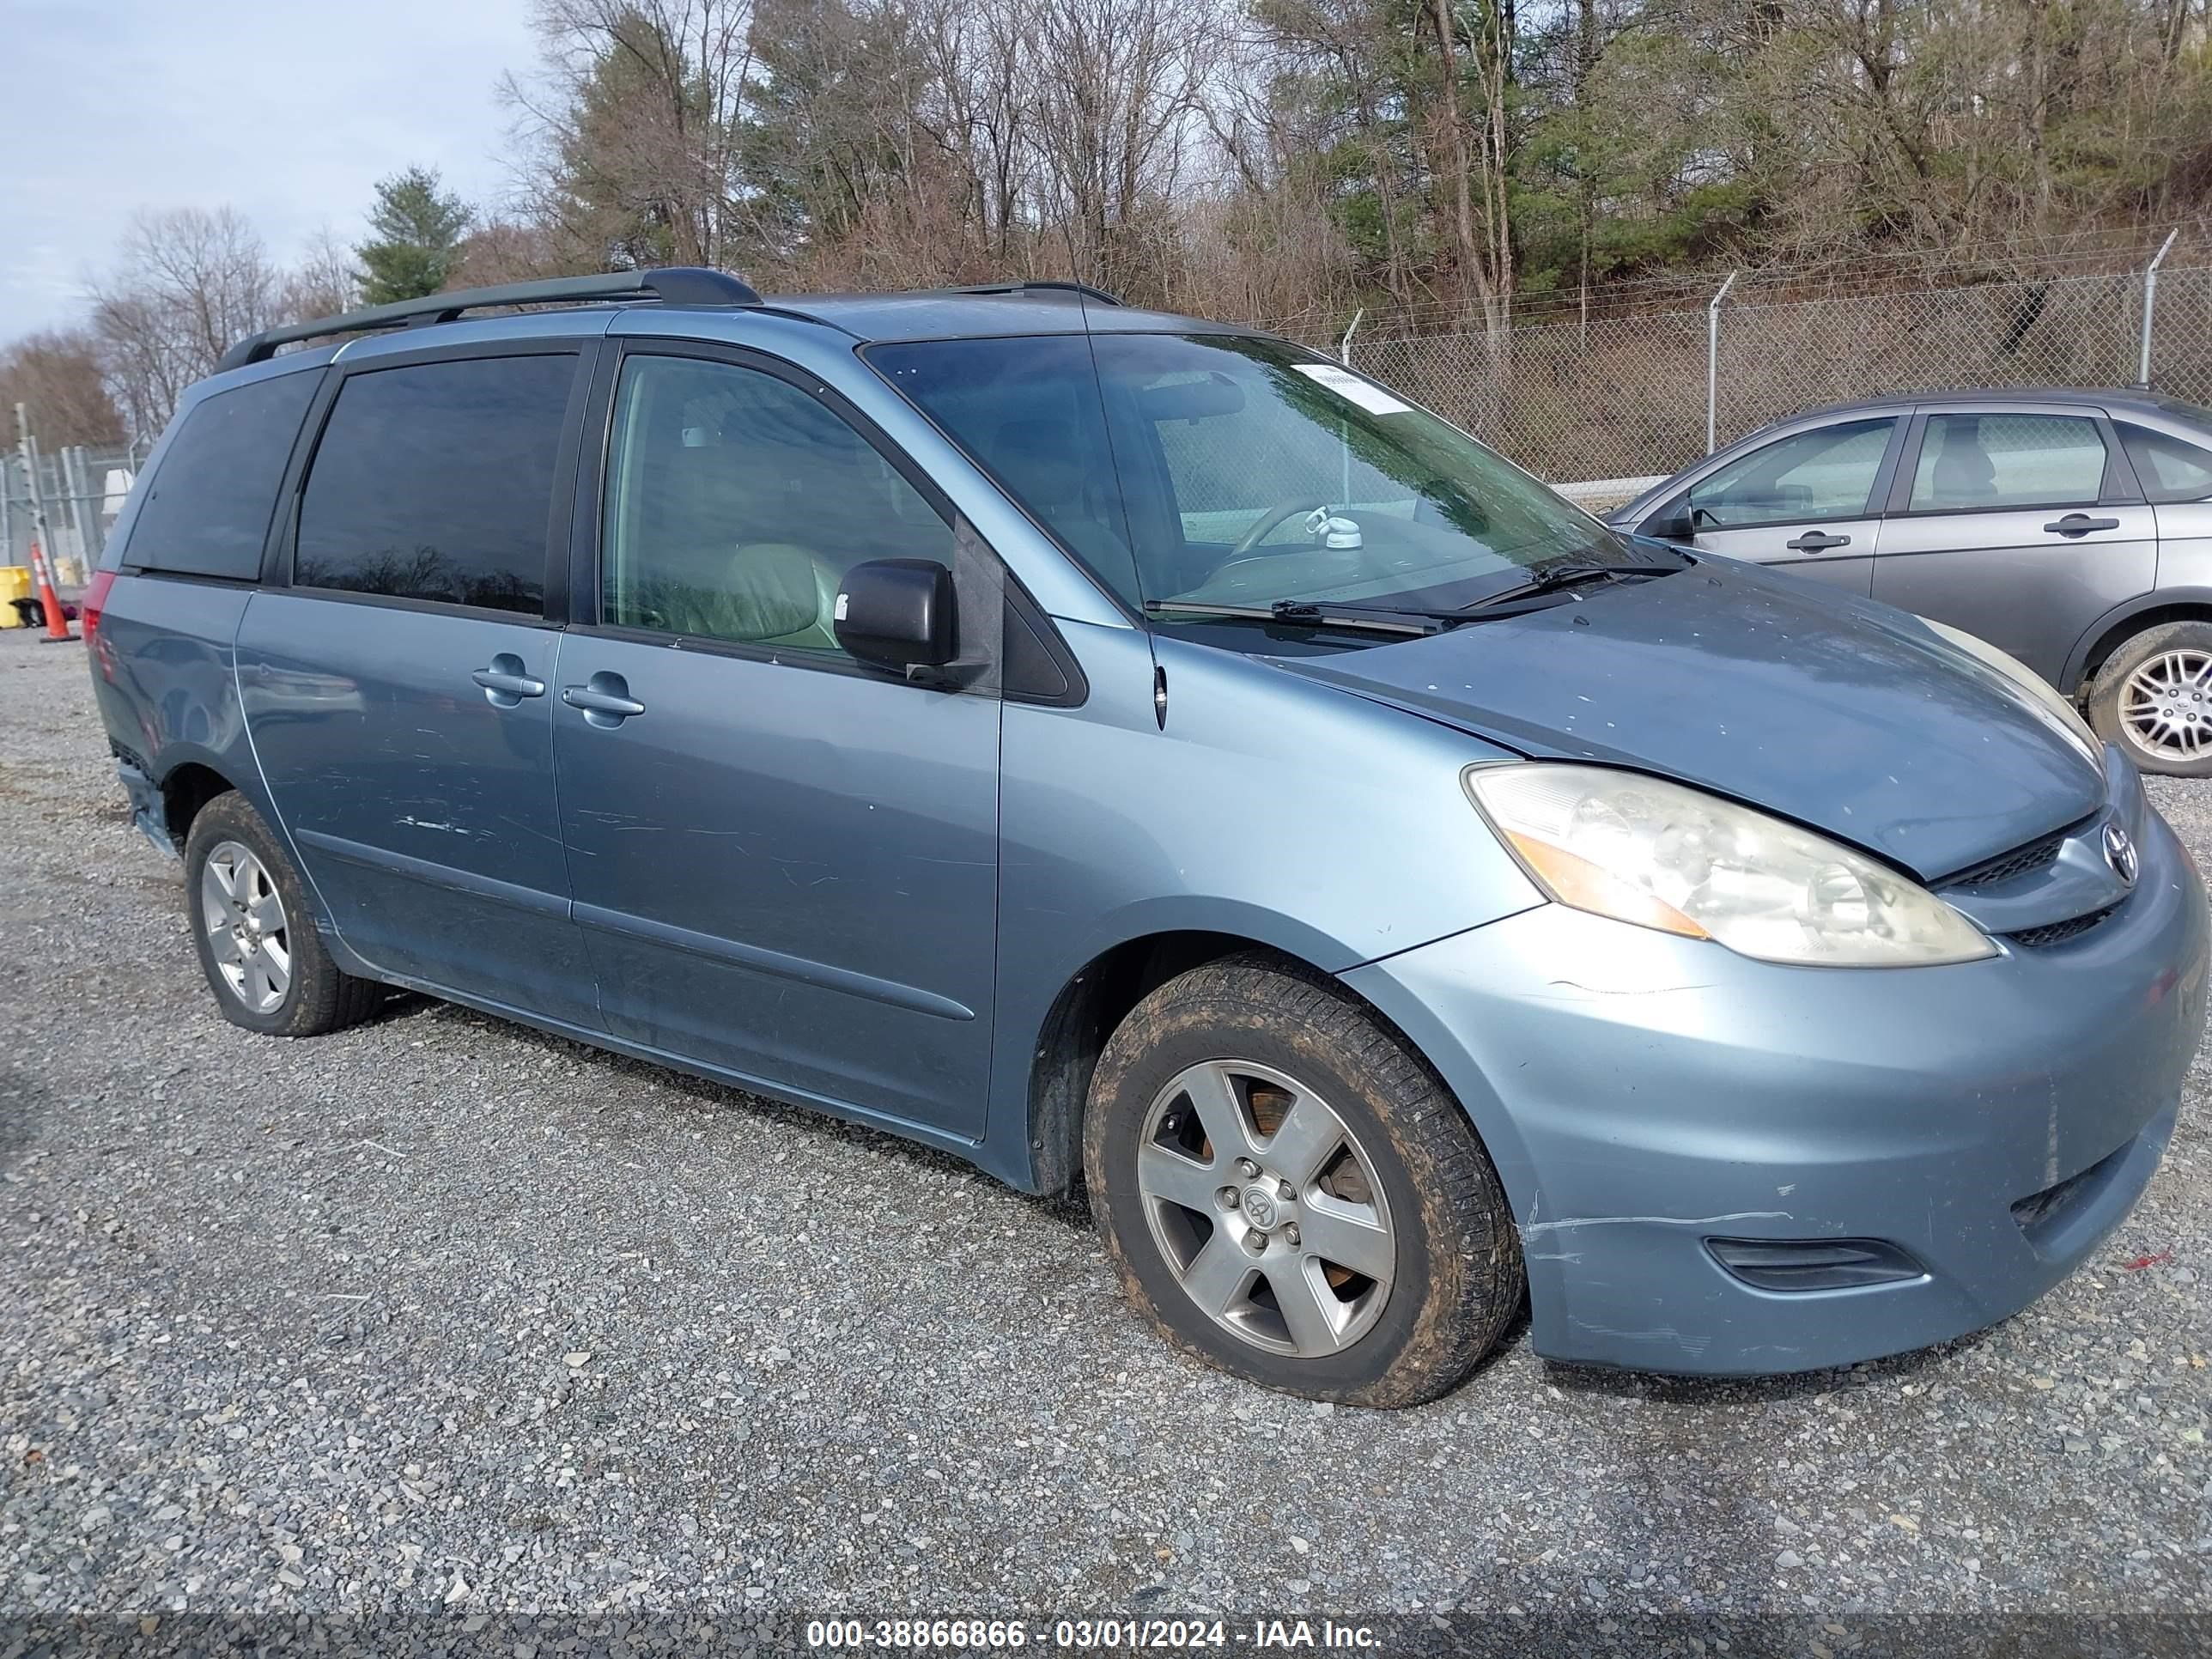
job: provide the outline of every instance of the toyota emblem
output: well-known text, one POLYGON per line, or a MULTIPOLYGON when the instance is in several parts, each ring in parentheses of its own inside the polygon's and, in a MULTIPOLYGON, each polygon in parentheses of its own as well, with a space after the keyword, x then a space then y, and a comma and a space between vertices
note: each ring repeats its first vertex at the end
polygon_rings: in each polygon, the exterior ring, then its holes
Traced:
POLYGON ((2138 855, 2131 839, 2125 830, 2117 823, 2108 823, 2104 829, 2102 837, 2104 854, 2109 866, 2124 884, 2132 885, 2136 878, 2138 869, 2138 855))

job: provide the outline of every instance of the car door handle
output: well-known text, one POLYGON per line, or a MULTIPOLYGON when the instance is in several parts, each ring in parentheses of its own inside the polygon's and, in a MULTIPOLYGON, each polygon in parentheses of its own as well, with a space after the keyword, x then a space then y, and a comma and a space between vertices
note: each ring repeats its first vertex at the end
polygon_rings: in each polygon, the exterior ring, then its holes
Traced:
POLYGON ((625 719, 645 714, 647 705, 629 696, 626 681, 618 674, 604 672, 593 674, 586 685, 563 686, 561 696, 564 703, 582 712, 589 723, 603 727, 617 726, 625 719))
POLYGON ((471 677, 474 683, 487 690, 520 698, 542 696, 547 689, 544 681, 526 675, 487 668, 474 671, 471 677))
POLYGON ((528 675, 520 657, 503 652, 495 655, 489 665, 472 672, 471 678, 484 691, 487 702, 497 708, 514 708, 523 699, 542 696, 547 689, 544 681, 528 675))
POLYGON ((2072 513, 2059 520, 2046 523, 2043 527, 2045 532, 2071 538, 2085 535, 2092 532, 2115 530, 2119 527, 2119 520, 2113 517, 2093 518, 2079 513, 2072 513))
POLYGON ((1808 533, 1789 541, 1784 544, 1790 550, 1808 553, 1815 553, 1849 544, 1852 538, 1847 535, 1831 536, 1817 531, 1808 533))

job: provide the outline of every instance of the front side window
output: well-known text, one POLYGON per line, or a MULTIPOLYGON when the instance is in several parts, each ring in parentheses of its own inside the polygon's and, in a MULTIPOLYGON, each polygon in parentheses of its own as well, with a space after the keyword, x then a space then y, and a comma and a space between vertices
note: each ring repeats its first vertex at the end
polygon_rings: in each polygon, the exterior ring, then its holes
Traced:
POLYGON ((866 358, 1127 604, 1153 600, 1265 605, 1281 600, 1455 608, 1526 580, 1528 567, 1565 558, 1624 567, 1644 563, 1632 545, 1447 423, 1319 356, 1279 341, 1234 335, 1099 334, 1090 336, 941 341, 875 346, 866 358))
POLYGON ((127 561, 142 569, 252 580, 260 574, 264 547, 283 471, 320 377, 309 371, 276 375, 205 398, 191 408, 164 455, 131 536, 127 561))
POLYGON ((1864 513, 1896 422, 1893 417, 1845 422, 1793 434, 1732 460, 1691 488, 1687 496, 1694 527, 1724 528, 1859 517, 1864 513))
POLYGON ((2164 433, 2123 422, 2118 428, 2148 501, 2161 505, 2202 501, 2212 496, 2212 449, 2192 445, 2164 433))
POLYGON ((558 448, 578 359, 568 354, 443 361, 356 374, 343 382, 317 449, 301 501, 294 580, 297 585, 541 615, 558 448))
POLYGON ((605 623, 690 637, 837 654, 833 610, 845 573, 858 562, 881 558, 920 557, 952 565, 952 531, 913 485, 839 415, 793 385, 763 371, 702 359, 635 355, 626 360, 617 398, 602 527, 601 619, 605 623))
POLYGON ((2100 499, 2108 456, 2096 422, 2085 417, 2024 414, 1942 414, 1927 419, 1908 505, 1913 512, 2093 505, 2100 499))

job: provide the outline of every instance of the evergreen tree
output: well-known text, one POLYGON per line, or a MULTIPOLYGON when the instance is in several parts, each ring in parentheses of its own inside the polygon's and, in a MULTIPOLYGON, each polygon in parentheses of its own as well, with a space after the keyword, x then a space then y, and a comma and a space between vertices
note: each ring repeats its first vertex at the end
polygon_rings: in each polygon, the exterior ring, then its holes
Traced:
POLYGON ((419 297, 441 291, 458 264, 461 240, 471 218, 467 208, 457 196, 441 191, 436 172, 421 167, 412 167, 378 182, 377 204, 370 216, 371 239, 355 249, 363 265, 362 285, 363 301, 372 305, 419 297))

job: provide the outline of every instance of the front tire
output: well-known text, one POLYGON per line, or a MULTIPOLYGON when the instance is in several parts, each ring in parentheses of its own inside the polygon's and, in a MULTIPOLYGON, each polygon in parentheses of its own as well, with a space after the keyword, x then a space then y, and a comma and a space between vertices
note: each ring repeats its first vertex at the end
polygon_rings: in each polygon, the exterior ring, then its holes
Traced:
POLYGON ((1519 1310, 1526 1287, 1516 1231, 1496 1170, 1461 1108, 1428 1066, 1369 1009, 1328 981, 1270 956, 1237 955, 1189 971, 1144 998, 1108 1042, 1094 1077, 1085 1121, 1085 1170, 1097 1221, 1130 1301, 1176 1344, 1261 1384, 1321 1400, 1377 1407, 1408 1407, 1441 1395, 1466 1378, 1519 1310))
POLYGON ((321 1035, 358 1022, 374 1012, 386 992, 382 984, 346 974, 332 960, 319 936, 301 877, 282 843, 245 798, 234 791, 210 800, 192 819, 184 859, 187 904, 199 959, 222 1013, 233 1023, 258 1034, 299 1037, 321 1035))
POLYGON ((2154 627, 2122 643, 2109 657, 2094 680, 2088 699, 2089 720, 2100 735, 2119 745, 2141 770, 2175 776, 2212 777, 2212 623, 2185 621, 2154 627))

